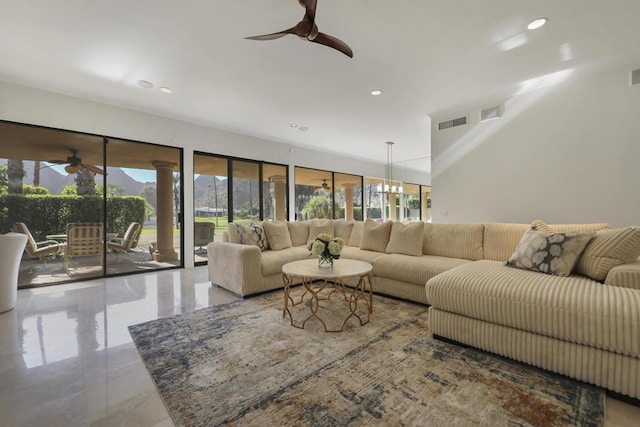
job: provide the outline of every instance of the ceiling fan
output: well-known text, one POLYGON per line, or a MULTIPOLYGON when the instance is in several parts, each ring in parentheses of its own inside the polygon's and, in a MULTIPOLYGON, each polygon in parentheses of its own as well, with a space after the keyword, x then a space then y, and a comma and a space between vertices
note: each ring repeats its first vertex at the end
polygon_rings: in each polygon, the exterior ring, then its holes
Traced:
POLYGON ((318 43, 335 49, 352 58, 353 56, 353 51, 347 44, 335 37, 319 32, 318 28, 315 22, 317 0, 298 0, 301 6, 305 7, 306 10, 303 19, 293 27, 279 32, 269 34, 247 37, 244 38, 251 40, 271 40, 279 38, 289 34, 293 34, 306 39, 311 42, 318 43))
POLYGON ((48 163, 57 164, 63 164, 67 163, 67 166, 65 166, 65 171, 70 174, 76 173, 82 168, 89 170, 94 173, 104 175, 104 171, 96 166, 91 165, 82 163, 82 159, 78 157, 78 149, 69 149, 72 155, 66 158, 66 160, 49 160, 48 163))
POLYGON ((327 179, 323 179, 322 182, 321 186, 315 187, 314 188, 314 189, 316 192, 322 190, 326 191, 330 191, 331 189, 327 182, 327 179))

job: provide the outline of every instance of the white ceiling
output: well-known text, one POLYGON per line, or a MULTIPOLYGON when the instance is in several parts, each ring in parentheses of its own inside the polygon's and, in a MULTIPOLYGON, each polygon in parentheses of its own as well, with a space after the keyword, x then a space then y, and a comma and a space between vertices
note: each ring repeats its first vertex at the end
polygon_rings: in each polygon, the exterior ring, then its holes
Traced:
POLYGON ((167 116, 294 145, 317 147, 340 154, 385 162, 387 140, 394 140, 394 162, 413 169, 430 170, 430 125, 428 116, 500 99, 531 87, 531 80, 567 69, 584 73, 640 59, 640 0, 318 0, 316 21, 320 30, 347 42, 355 52, 353 60, 330 48, 289 36, 273 41, 248 41, 243 37, 279 31, 294 26, 305 13, 296 0, 120 0, 98 1, 76 0, 0 0, 0 79, 167 116), (542 16, 550 18, 547 26, 535 31, 525 30, 528 22, 542 16), (135 84, 140 78, 155 83, 155 89, 143 89, 135 84), (159 92, 160 85, 174 89, 172 95, 159 92), (290 126, 291 122, 310 129, 304 132, 290 126), (384 91, 379 97, 369 95, 374 88, 384 91))

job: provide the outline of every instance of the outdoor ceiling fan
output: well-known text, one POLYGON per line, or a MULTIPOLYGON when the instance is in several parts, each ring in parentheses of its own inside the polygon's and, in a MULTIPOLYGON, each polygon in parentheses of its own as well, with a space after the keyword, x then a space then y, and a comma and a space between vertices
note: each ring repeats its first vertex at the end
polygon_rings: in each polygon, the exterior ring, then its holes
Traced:
POLYGON ((327 182, 327 179, 323 179, 322 181, 323 181, 321 185, 317 187, 314 187, 314 190, 317 191, 323 190, 326 191, 330 191, 331 189, 327 182))
POLYGON ((78 149, 69 149, 72 155, 66 158, 66 160, 49 160, 48 163, 57 164, 67 164, 64 169, 67 173, 72 174, 77 173, 80 169, 84 168, 93 172, 97 174, 104 175, 104 171, 101 169, 95 166, 83 163, 82 164, 82 159, 78 157, 78 149))
POLYGON ((311 42, 318 43, 335 49, 352 58, 353 56, 353 51, 346 43, 335 37, 319 32, 318 28, 315 22, 317 0, 297 0, 306 10, 303 19, 293 27, 279 32, 262 35, 247 37, 244 39, 255 40, 273 40, 285 36, 289 34, 293 34, 306 39, 311 42))

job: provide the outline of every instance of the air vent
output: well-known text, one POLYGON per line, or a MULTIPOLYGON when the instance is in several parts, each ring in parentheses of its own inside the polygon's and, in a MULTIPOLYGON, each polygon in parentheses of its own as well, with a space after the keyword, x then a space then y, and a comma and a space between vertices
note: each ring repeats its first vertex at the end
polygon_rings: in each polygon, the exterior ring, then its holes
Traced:
POLYGON ((631 85, 635 85, 640 84, 640 69, 636 69, 631 71, 631 85))
POLYGON ((481 110, 480 115, 480 121, 482 122, 490 120, 497 119, 501 117, 500 106, 495 106, 497 107, 493 107, 481 110))
POLYGON ((468 117, 465 116, 461 117, 442 122, 439 123, 439 129, 440 131, 451 128, 467 124, 467 118, 468 117))

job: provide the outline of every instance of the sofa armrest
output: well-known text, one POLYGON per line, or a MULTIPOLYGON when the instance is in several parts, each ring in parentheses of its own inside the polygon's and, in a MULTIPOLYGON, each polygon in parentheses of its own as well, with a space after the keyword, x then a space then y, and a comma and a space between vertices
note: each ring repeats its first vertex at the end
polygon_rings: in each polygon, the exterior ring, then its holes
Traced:
POLYGON ((262 287, 263 280, 261 264, 261 251, 257 246, 223 242, 213 242, 207 245, 209 278, 211 282, 242 296, 248 295, 259 292, 262 287))
POLYGON ((621 265, 615 267, 610 270, 605 279, 605 284, 608 285, 629 288, 640 290, 640 259, 635 262, 621 265))

